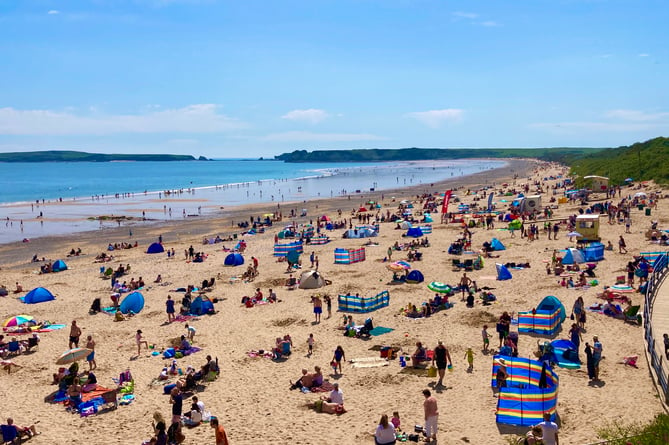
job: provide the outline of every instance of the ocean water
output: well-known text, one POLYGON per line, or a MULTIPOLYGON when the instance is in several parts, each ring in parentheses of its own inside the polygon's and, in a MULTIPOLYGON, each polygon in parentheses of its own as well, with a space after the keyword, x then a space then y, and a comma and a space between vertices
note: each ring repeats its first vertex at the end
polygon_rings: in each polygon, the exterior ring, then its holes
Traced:
POLYGON ((460 177, 505 166, 505 162, 497 160, 470 160, 373 163, 312 163, 296 164, 273 161, 227 159, 212 161, 79 163, 0 163, 0 218, 0 243, 47 235, 70 233, 101 228, 100 223, 89 218, 101 215, 132 216, 162 221, 220 213, 233 206, 256 203, 299 203, 310 199, 363 194, 407 186, 426 185, 446 179, 460 177))

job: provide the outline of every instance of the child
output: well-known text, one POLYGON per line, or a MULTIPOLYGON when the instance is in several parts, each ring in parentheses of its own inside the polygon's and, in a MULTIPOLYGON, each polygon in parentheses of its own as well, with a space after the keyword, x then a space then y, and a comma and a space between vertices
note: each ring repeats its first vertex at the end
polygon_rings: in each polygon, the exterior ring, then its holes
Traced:
POLYGON ((307 341, 308 345, 308 357, 311 357, 313 350, 314 341, 313 333, 310 333, 307 341))
POLYGON ((469 365, 468 371, 469 370, 473 370, 474 356, 474 355, 473 351, 471 347, 468 347, 465 354, 465 358, 466 358, 469 365))
POLYGON ((193 342, 196 331, 196 329, 188 324, 185 324, 185 328, 187 329, 187 336, 188 340, 192 343, 193 342))
POLYGON ((396 411, 394 412, 393 413, 393 417, 391 418, 391 422, 396 430, 401 431, 400 422, 400 417, 398 412, 396 411))
POLYGON ((488 326, 484 325, 482 330, 483 346, 483 351, 487 353, 489 346, 489 339, 493 336, 487 332, 488 326))

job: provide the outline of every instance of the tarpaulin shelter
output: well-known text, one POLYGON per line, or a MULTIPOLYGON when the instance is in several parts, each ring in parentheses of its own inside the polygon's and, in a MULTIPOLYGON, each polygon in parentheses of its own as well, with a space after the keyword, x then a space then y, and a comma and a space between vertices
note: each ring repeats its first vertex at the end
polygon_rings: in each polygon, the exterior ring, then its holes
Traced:
POLYGON ((131 312, 135 314, 139 313, 143 309, 145 302, 143 295, 139 292, 134 292, 127 295, 122 301, 119 307, 119 309, 123 314, 127 314, 131 312))
POLYGON ((500 365, 498 360, 502 359, 508 376, 506 380, 507 386, 499 389, 499 395, 497 403, 496 418, 497 423, 521 426, 531 426, 542 422, 544 413, 551 413, 551 419, 555 418, 556 409, 558 398, 559 377, 555 372, 538 361, 522 358, 496 355, 493 361, 491 386, 496 387, 496 374, 500 365), (540 382, 546 382, 540 386, 540 382))
POLYGON ((68 269, 68 267, 64 261, 60 259, 57 259, 52 265, 52 272, 58 272, 63 271, 68 269))
POLYGON ((498 263, 496 263, 497 276, 497 280, 501 281, 505 280, 512 279, 512 276, 510 272, 506 266, 502 264, 498 263))
POLYGON ((157 242, 153 242, 147 249, 146 253, 148 254, 152 254, 163 253, 164 249, 163 245, 157 242))
POLYGON ((423 232, 420 227, 412 227, 407 230, 406 236, 411 237, 417 238, 423 236, 423 232))
POLYGON ((501 251, 506 250, 506 249, 502 242, 497 239, 498 238, 493 238, 490 243, 492 248, 496 251, 501 251))
POLYGON ((226 257, 224 261, 224 265, 227 266, 236 266, 243 265, 244 263, 244 257, 239 253, 231 253, 226 256, 226 257))
POLYGON ((208 297, 204 295, 200 295, 194 299, 191 303, 189 311, 191 315, 203 315, 210 314, 214 312, 214 306, 212 301, 208 297))
POLYGON ((389 305, 389 293, 387 290, 381 292, 375 296, 366 298, 364 297, 348 295, 338 295, 338 311, 345 312, 366 313, 385 307, 389 305))
POLYGON ((300 275, 299 284, 299 289, 315 289, 325 286, 325 281, 321 272, 313 270, 309 271, 305 271, 300 275))
POLYGON ((274 244, 274 251, 273 255, 279 257, 283 256, 287 256, 290 251, 296 251, 298 254, 303 252, 303 245, 300 241, 296 240, 288 243, 278 243, 274 244))
POLYGON ((566 254, 562 260, 562 264, 569 265, 576 263, 580 264, 586 262, 582 252, 575 248, 568 248, 566 254))
POLYGON ((420 283, 424 281, 424 277, 422 273, 418 270, 412 270, 406 277, 406 282, 408 283, 415 284, 420 283))
POLYGON ((350 249, 340 248, 335 248, 334 254, 335 260, 335 264, 351 264, 363 261, 365 260, 365 248, 350 249))
POLYGON ((50 301, 55 299, 55 297, 47 288, 39 287, 34 289, 29 292, 23 297, 21 297, 21 302, 28 304, 35 304, 50 301))
POLYGON ((566 311, 564 306, 555 296, 546 296, 534 310, 518 313, 518 331, 522 333, 536 333, 550 336, 556 334, 562 323, 566 318, 566 311))

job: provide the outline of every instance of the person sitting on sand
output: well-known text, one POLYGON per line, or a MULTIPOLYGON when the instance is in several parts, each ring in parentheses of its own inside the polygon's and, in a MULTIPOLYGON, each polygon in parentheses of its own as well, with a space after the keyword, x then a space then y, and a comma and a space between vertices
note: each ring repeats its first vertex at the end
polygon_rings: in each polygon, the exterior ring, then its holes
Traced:
POLYGON ((75 378, 72 384, 68 387, 67 392, 69 399, 70 405, 73 409, 77 409, 82 402, 81 394, 82 392, 82 388, 79 382, 79 378, 75 378))
POLYGON ((312 387, 313 383, 313 376, 308 373, 307 369, 302 369, 302 376, 294 383, 290 380, 290 389, 294 389, 303 388, 303 387, 308 388, 312 387))
POLYGON ((416 348, 415 352, 411 355, 412 362, 412 366, 415 368, 419 367, 420 363, 428 359, 427 354, 427 349, 423 346, 421 342, 416 342, 416 348))
POLYGON ((158 274, 155 280, 154 279, 154 283, 162 283, 162 278, 161 274, 158 274))
POLYGON ((24 292, 22 285, 17 282, 16 283, 16 287, 14 291, 15 294, 24 292))
POLYGON ((35 423, 27 427, 22 427, 14 424, 13 418, 9 417, 11 418, 7 418, 7 425, 14 428, 16 431, 18 439, 29 438, 42 433, 36 431, 35 423))
POLYGON ((346 412, 343 405, 329 402, 319 399, 314 402, 310 402, 305 405, 309 408, 314 409, 319 413, 338 414, 342 414, 346 412))

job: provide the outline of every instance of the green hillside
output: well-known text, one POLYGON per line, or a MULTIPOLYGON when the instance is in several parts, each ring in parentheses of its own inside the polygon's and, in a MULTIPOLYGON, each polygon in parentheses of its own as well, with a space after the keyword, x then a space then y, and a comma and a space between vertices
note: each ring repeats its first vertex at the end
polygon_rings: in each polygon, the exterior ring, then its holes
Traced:
POLYGON ((149 154, 108 154, 90 153, 75 151, 37 151, 33 152, 20 152, 0 153, 0 162, 101 162, 124 161, 180 161, 195 160, 196 158, 190 155, 149 154))
POLYGON ((582 177, 588 175, 597 175, 609 177, 611 184, 622 184, 626 178, 632 178, 636 180, 652 180, 661 184, 669 184, 669 139, 665 137, 658 137, 647 141, 634 144, 630 146, 625 146, 603 150, 596 153, 583 155, 568 159, 566 163, 571 167, 571 173, 582 177))

